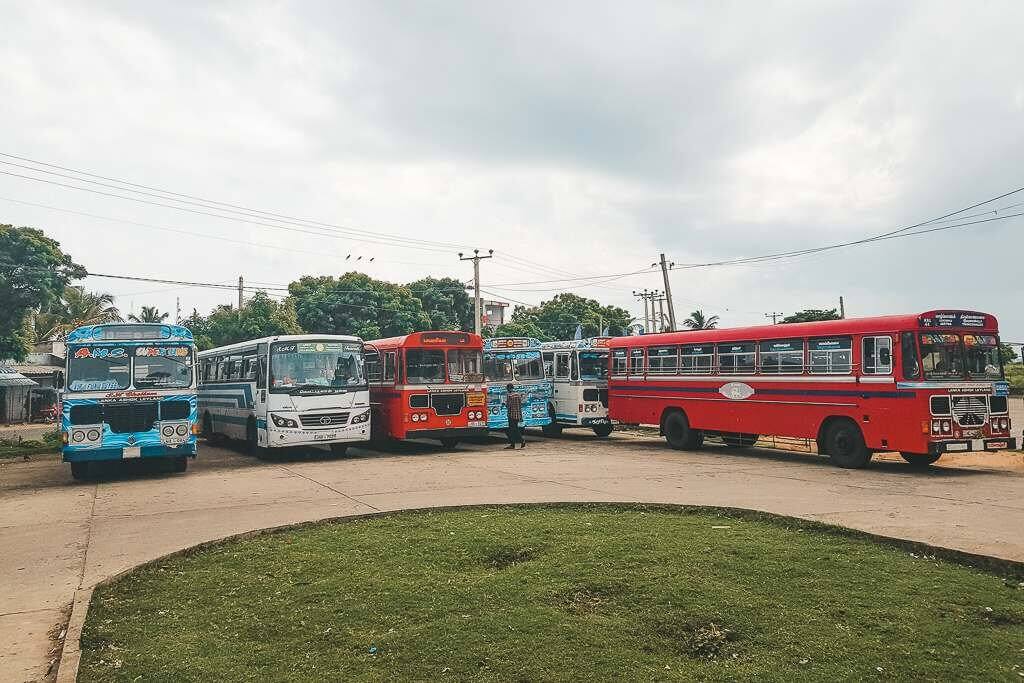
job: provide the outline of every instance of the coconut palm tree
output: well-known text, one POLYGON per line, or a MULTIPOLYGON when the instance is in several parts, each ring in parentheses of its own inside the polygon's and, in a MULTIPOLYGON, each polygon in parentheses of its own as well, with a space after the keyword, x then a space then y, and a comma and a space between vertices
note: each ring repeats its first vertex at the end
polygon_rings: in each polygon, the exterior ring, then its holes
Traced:
POLYGON ((688 318, 684 321, 683 325, 689 329, 696 330, 712 329, 716 328, 720 316, 714 315, 706 317, 702 310, 699 309, 692 312, 688 318))
POLYGON ((147 306, 142 306, 138 316, 132 314, 128 316, 128 320, 133 322, 148 323, 162 323, 169 317, 169 313, 161 313, 157 307, 147 306))
POLYGON ((114 298, 111 294, 90 292, 79 286, 69 286, 65 288, 60 302, 34 314, 32 318, 33 335, 36 342, 62 340, 71 330, 83 325, 91 325, 123 321, 119 311, 113 304, 114 298))

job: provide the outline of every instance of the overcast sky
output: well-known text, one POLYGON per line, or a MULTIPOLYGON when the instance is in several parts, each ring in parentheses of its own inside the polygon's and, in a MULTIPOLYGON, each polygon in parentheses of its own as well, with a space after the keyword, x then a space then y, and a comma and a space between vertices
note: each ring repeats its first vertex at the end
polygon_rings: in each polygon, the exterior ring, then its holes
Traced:
MULTIPOLYGON (((0 1, 0 151, 166 190, 358 230, 497 250, 481 267, 486 290, 505 300, 536 303, 565 288, 640 312, 631 290, 661 287, 660 273, 648 267, 664 252, 676 263, 699 263, 810 247, 893 231, 1024 186, 1024 2, 595 3, 497 2, 105 3, 0 1), (651 270, 594 287, 547 280, 651 270)), ((353 261, 374 277, 406 282, 424 275, 472 277, 453 247, 411 248, 293 231, 189 213, 0 174, 0 222, 40 227, 93 272, 203 281, 285 284, 303 274, 342 274, 353 261)), ((779 261, 673 272, 672 281, 679 318, 698 306, 728 326, 765 323, 765 312, 834 307, 842 294, 852 317, 953 307, 990 311, 1000 317, 1004 340, 1024 341, 1023 217, 779 261)), ((123 312, 148 304, 172 311, 178 296, 184 313, 232 301, 232 292, 90 278, 88 288, 115 293, 123 312)), ((0 170, 84 187, 80 182, 2 164, 0 170)), ((1024 192, 961 215, 976 216, 986 210, 1024 202, 1024 192)))

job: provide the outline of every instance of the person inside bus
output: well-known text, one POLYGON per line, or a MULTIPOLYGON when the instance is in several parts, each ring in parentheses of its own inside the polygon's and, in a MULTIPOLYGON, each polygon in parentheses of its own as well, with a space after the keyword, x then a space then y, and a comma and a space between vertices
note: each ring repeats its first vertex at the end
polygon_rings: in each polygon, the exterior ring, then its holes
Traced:
POLYGON ((525 448, 526 443, 521 430, 520 423, 523 419, 522 408, 523 396, 515 391, 513 384, 509 383, 506 388, 507 392, 506 404, 508 419, 508 425, 506 432, 509 444, 505 449, 515 449, 517 441, 521 448, 525 448))

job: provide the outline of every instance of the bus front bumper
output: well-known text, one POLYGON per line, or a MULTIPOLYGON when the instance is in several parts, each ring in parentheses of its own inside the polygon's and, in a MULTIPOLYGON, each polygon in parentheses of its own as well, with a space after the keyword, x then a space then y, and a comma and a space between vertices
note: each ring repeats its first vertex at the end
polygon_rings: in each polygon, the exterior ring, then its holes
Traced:
POLYGON ((488 428, 484 427, 467 427, 463 428, 450 428, 436 429, 414 430, 407 430, 404 439, 432 439, 455 438, 464 438, 483 437, 488 435, 488 428))
POLYGON ((196 458, 197 446, 193 436, 191 442, 176 446, 162 445, 144 445, 133 448, 110 447, 88 448, 66 448, 62 450, 62 461, 70 462, 124 460, 186 456, 196 458))
POLYGON ((270 448, 280 448, 302 446, 325 446, 335 443, 343 443, 364 442, 370 440, 370 420, 361 423, 333 428, 320 429, 280 428, 268 425, 266 446, 270 448))
POLYGON ((1013 437, 990 437, 982 439, 967 439, 933 442, 929 444, 929 454, 936 455, 950 453, 1013 450, 1017 448, 1017 440, 1013 437))

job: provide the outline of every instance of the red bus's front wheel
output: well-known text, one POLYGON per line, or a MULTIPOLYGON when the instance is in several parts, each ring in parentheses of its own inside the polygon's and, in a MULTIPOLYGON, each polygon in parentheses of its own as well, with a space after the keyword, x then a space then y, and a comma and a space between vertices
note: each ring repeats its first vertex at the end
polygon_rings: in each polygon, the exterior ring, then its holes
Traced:
POLYGON ((940 454, 917 454, 901 452, 900 454, 903 459, 913 467, 926 467, 934 463, 940 458, 940 454))
POLYGON ((871 458, 871 451, 866 447, 863 436, 858 426, 848 419, 839 419, 829 426, 825 436, 825 445, 829 456, 836 465, 845 468, 861 468, 867 465, 871 458))
POLYGON ((686 415, 680 410, 674 410, 665 416, 662 429, 667 442, 673 448, 679 450, 690 450, 700 448, 703 443, 703 433, 699 430, 691 429, 686 415))

